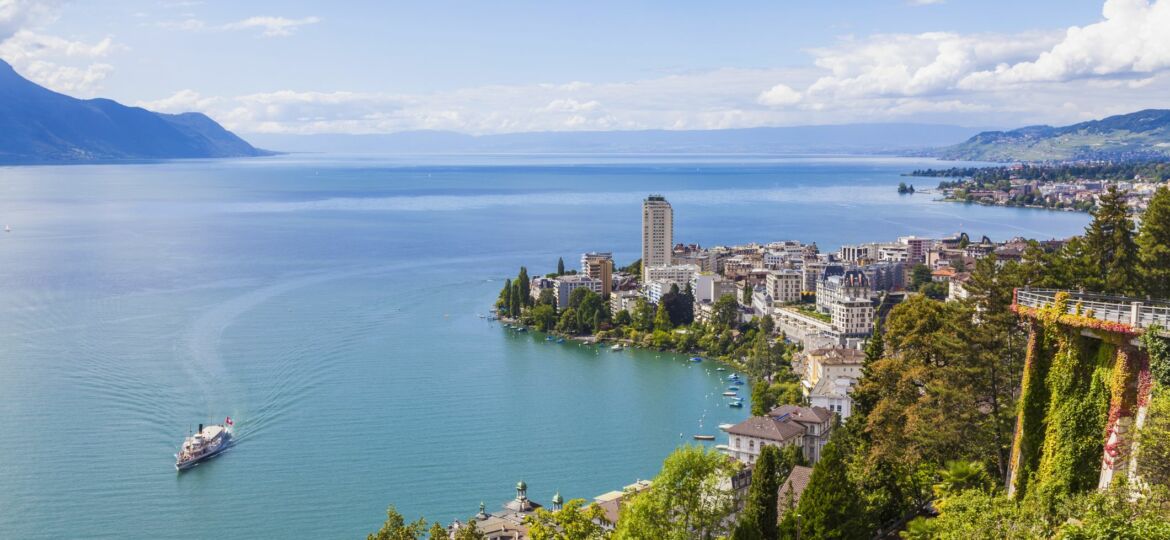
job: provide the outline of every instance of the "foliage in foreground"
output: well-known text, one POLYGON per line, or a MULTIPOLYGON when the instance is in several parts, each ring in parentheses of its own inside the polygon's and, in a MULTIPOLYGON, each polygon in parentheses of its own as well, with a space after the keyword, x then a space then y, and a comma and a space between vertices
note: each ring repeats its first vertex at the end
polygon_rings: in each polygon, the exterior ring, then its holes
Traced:
POLYGON ((724 483, 739 466, 717 450, 708 450, 701 446, 686 445, 676 450, 665 460, 661 472, 653 479, 651 487, 631 497, 622 508, 614 538, 618 540, 680 540, 696 538, 714 538, 724 532, 725 522, 734 510, 733 492, 724 483))

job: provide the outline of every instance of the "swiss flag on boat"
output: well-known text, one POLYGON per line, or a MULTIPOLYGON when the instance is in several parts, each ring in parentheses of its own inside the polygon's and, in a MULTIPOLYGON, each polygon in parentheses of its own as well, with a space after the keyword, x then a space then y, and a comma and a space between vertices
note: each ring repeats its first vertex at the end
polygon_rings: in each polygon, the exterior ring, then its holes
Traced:
POLYGON ((234 425, 232 420, 230 416, 227 416, 225 420, 226 425, 231 426, 233 426, 234 425))

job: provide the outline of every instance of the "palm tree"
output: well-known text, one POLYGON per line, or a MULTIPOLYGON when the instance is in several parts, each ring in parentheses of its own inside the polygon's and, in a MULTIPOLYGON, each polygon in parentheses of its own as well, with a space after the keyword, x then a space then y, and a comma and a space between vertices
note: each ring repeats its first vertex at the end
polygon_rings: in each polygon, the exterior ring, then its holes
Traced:
POLYGON ((939 471, 940 481, 933 486, 933 490, 937 499, 944 499, 970 489, 988 490, 992 484, 992 482, 982 463, 975 461, 948 461, 945 467, 939 471))

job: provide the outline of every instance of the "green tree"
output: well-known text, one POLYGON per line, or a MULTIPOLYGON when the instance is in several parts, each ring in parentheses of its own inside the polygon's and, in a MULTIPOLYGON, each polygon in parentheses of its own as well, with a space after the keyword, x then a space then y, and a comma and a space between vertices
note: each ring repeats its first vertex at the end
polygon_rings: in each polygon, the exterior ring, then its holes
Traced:
POLYGON ((1141 278, 1142 292, 1155 298, 1163 299, 1170 298, 1170 190, 1166 187, 1159 187, 1151 199, 1142 219, 1142 225, 1136 240, 1138 248, 1138 273, 1141 278))
POLYGON ((382 527, 377 532, 367 535, 367 540, 418 540, 426 529, 426 521, 422 518, 407 524, 404 518, 392 504, 387 510, 387 518, 382 527))
POLYGON ((530 284, 531 282, 526 267, 521 266, 517 280, 520 284, 520 288, 521 306, 532 306, 533 300, 530 294, 530 284))
POLYGON ((452 540, 486 540, 486 535, 481 531, 479 531, 475 521, 469 521, 467 524, 459 528, 452 537, 452 540))
POLYGON ((735 297, 731 295, 726 295, 716 300, 712 308, 711 326, 718 331, 727 330, 737 327, 739 320, 739 308, 735 297))
POLYGON ((643 332, 647 332, 652 330, 654 325, 654 319, 656 314, 649 303, 643 298, 639 297, 635 302, 634 310, 631 314, 633 321, 633 327, 637 330, 643 332))
POLYGON ((753 289, 749 280, 745 280, 742 290, 742 303, 747 306, 751 306, 752 302, 753 289))
POLYGON ((782 476, 781 450, 777 446, 769 445, 763 448, 755 464, 746 504, 734 531, 732 538, 745 540, 751 538, 774 539, 778 537, 778 497, 782 476))
POLYGON ((664 303, 660 303, 656 311, 654 322, 654 330, 667 332, 671 331, 673 327, 664 303))
POLYGON ((808 484, 800 499, 797 509, 798 514, 802 517, 800 536, 804 538, 831 539, 840 539, 869 538, 862 519, 862 507, 858 492, 847 476, 845 459, 834 441, 830 441, 822 450, 821 458, 814 468, 808 484))
POLYGON ((766 335, 770 335, 774 332, 775 328, 775 323, 774 318, 769 314, 765 314, 759 321, 759 328, 762 333, 766 335))
POLYGON ((555 328, 558 321, 556 311, 552 306, 542 303, 534 307, 530 312, 534 325, 538 331, 544 332, 555 328))
POLYGON ((556 295, 552 288, 545 288, 540 291, 536 304, 539 305, 548 305, 553 307, 554 311, 558 307, 556 295))
POLYGON ((629 312, 629 311, 623 309, 618 312, 614 317, 614 324, 620 327, 629 326, 633 320, 629 312))
POLYGON ((605 512, 595 502, 584 508, 584 499, 574 499, 567 502, 561 510, 551 511, 542 507, 524 520, 529 529, 529 539, 534 540, 604 540, 610 537, 607 527, 611 525, 607 520, 605 512))
POLYGON ((653 480, 650 488, 630 497, 621 508, 614 539, 674 540, 711 539, 724 532, 725 522, 734 510, 734 494, 726 482, 739 466, 719 451, 698 446, 687 445, 676 449, 664 462, 662 470, 653 480))
POLYGON ((559 276, 564 275, 565 271, 565 267, 563 259, 564 258, 558 257, 557 268, 557 275, 559 276))
POLYGON ((933 490, 937 498, 944 499, 968 490, 974 489, 989 491, 993 484, 992 479, 987 473, 982 463, 975 461, 952 460, 947 462, 945 467, 939 470, 940 481, 933 486, 933 490))
POLYGON ((929 267, 923 264, 919 264, 914 266, 911 272, 911 282, 908 288, 913 291, 920 291, 922 287, 932 282, 932 273, 929 267))
POLYGON ((575 334, 579 332, 578 319, 576 310, 572 308, 567 308, 562 312, 561 317, 557 324, 556 329, 557 331, 568 334, 575 334))
POLYGON ((512 295, 510 309, 510 315, 514 318, 518 318, 521 314, 526 301, 524 295, 525 295, 526 283, 517 280, 512 283, 512 295))
POLYGON ((1133 235, 1133 223, 1129 215, 1124 193, 1119 190, 1112 184, 1106 194, 1101 196, 1098 208, 1094 213, 1094 219, 1087 228, 1084 237, 1087 260, 1084 266, 1088 273, 1084 286, 1092 291, 1120 294, 1131 294, 1137 283, 1135 276, 1137 265, 1137 248, 1133 235))
POLYGON ((763 380, 753 382, 751 393, 751 415, 756 416, 762 416, 766 414, 772 409, 783 404, 800 404, 804 399, 798 382, 789 381, 769 383, 763 380))
POLYGON ((513 289, 511 279, 507 278, 500 294, 500 306, 504 314, 510 316, 512 312, 512 297, 513 289))
POLYGON ((450 540, 450 537, 445 527, 444 528, 440 522, 434 522, 431 527, 428 534, 428 540, 450 540))

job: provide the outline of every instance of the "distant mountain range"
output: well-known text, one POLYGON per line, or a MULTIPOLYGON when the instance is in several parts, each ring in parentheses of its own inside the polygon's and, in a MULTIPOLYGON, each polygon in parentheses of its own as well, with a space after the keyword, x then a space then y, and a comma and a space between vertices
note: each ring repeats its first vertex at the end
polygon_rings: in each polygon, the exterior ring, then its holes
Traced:
POLYGON ((1170 159, 1170 110, 1150 109, 1062 127, 1042 126, 1025 127, 1009 131, 991 131, 980 133, 962 143, 935 151, 930 154, 944 159, 1016 162, 1095 160, 1170 159))
POLYGON ((249 137, 263 147, 292 152, 365 153, 373 154, 510 153, 798 153, 847 153, 894 154, 957 143, 977 133, 981 129, 947 125, 903 123, 882 123, 709 130, 671 130, 532 132, 476 136, 446 131, 412 131, 387 134, 355 135, 324 134, 320 135, 290 135, 254 134, 249 137))
POLYGON ((237 157, 271 154, 256 148, 201 113, 162 114, 135 107, 128 107, 107 99, 82 100, 51 91, 22 77, 8 64, 0 59, 0 164, 66 163, 185 158, 237 157))

